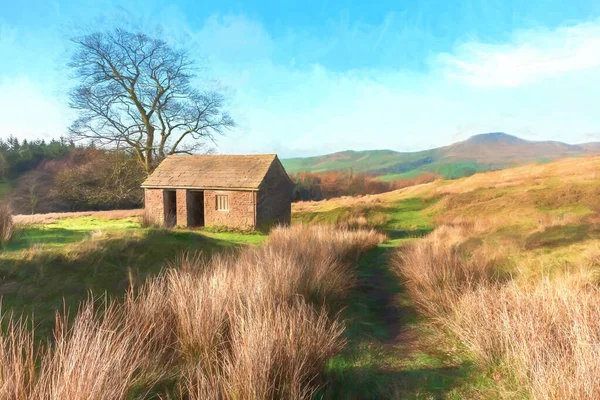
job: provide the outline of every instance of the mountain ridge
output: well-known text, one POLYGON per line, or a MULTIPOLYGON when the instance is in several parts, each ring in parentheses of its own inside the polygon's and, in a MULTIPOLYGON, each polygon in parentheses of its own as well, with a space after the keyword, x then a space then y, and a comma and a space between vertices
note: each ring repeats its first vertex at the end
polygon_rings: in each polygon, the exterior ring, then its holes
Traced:
POLYGON ((313 157, 301 157, 281 159, 289 173, 308 172, 324 172, 344 170, 351 168, 355 171, 381 176, 385 180, 414 176, 424 172, 436 173, 450 179, 471 175, 476 172, 499 169, 535 162, 545 162, 567 157, 575 157, 600 154, 600 142, 593 142, 578 144, 569 144, 557 141, 530 141, 502 132, 492 132, 474 135, 467 139, 445 146, 432 149, 413 152, 400 152, 388 149, 354 151, 349 150, 313 157))

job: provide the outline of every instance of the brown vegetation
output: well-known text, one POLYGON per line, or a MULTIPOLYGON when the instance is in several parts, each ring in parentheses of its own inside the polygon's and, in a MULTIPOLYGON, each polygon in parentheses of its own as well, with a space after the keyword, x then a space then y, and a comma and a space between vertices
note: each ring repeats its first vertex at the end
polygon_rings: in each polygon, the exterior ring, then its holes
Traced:
POLYGON ((1 247, 8 243, 12 239, 15 234, 15 226, 12 215, 12 211, 9 205, 0 203, 0 247, 1 247))
POLYGON ((54 343, 46 349, 34 348, 32 334, 23 324, 11 323, 7 332, 0 339, 0 397, 10 399, 45 399, 50 398, 91 399, 124 398, 131 395, 143 398, 149 394, 196 399, 243 399, 310 398, 320 384, 319 377, 325 361, 338 352, 344 344, 342 324, 337 318, 338 305, 335 300, 343 298, 354 282, 351 265, 359 253, 385 239, 374 231, 343 231, 329 227, 300 225, 289 228, 276 228, 264 246, 245 249, 236 254, 219 255, 209 259, 200 254, 184 256, 174 262, 166 272, 137 289, 131 288, 123 304, 110 301, 97 305, 92 300, 83 305, 70 326, 66 317, 58 317, 54 343), (37 359, 40 368, 33 368, 37 359))
POLYGON ((526 246, 520 242, 506 247, 491 246, 477 239, 477 233, 490 232, 496 224, 458 224, 452 227, 442 226, 427 238, 399 250, 395 264, 419 310, 434 321, 438 327, 449 330, 474 354, 481 364, 497 370, 495 375, 506 397, 520 398, 526 396, 538 399, 570 399, 593 398, 600 390, 600 291, 596 285, 598 261, 597 253, 587 254, 580 263, 567 268, 568 272, 554 277, 546 276, 532 281, 530 276, 517 275, 527 258, 519 260, 514 268, 507 267, 507 258, 526 246))
POLYGON ((477 288, 481 285, 499 281, 498 270, 495 262, 500 255, 485 252, 480 249, 469 256, 459 245, 466 240, 467 233, 464 227, 451 227, 445 226, 438 229, 426 239, 406 246, 397 253, 395 263, 407 281, 407 289, 419 310, 431 318, 443 321, 465 292, 477 288))
POLYGON ((28 215, 15 215, 13 218, 15 222, 27 224, 38 224, 49 223, 60 219, 69 218, 87 217, 88 216, 112 220, 118 220, 120 219, 137 217, 144 218, 144 209, 132 209, 130 210, 93 211, 69 212, 63 212, 28 215))
POLYGON ((118 208, 133 208, 143 205, 143 192, 140 185, 147 175, 142 166, 132 157, 126 153, 92 148, 73 148, 68 155, 58 158, 40 160, 29 169, 11 180, 12 187, 7 197, 16 212, 25 214, 46 213, 56 211, 91 210, 108 210, 118 208))
POLYGON ((291 177, 296 185, 295 196, 295 201, 304 201, 328 199, 333 197, 365 195, 382 193, 420 184, 434 181, 440 178, 438 175, 431 173, 422 173, 413 178, 400 179, 388 182, 380 180, 375 176, 363 173, 357 173, 350 170, 346 171, 336 171, 319 173, 305 172, 294 174, 291 177))
POLYGON ((95 150, 90 152, 89 160, 79 165, 60 169, 54 177, 52 193, 58 206, 68 207, 72 210, 110 210, 118 208, 135 208, 143 204, 143 192, 140 185, 147 176, 143 166, 134 158, 125 154, 116 152, 95 150))

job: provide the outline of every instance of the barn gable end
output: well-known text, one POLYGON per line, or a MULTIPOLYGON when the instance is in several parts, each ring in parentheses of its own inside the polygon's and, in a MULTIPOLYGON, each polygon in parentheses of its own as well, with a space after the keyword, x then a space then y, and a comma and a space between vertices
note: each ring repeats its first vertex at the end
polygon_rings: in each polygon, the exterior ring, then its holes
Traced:
POLYGON ((265 176, 259 188, 257 200, 257 227, 265 227, 280 224, 288 225, 291 221, 291 205, 293 193, 293 184, 286 172, 283 166, 277 157, 275 157, 265 176))

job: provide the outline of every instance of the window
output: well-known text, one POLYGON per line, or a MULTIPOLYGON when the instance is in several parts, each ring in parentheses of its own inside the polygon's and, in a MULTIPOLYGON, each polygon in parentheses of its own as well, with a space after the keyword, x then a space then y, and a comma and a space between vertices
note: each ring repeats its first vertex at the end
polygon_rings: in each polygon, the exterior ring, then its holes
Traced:
POLYGON ((229 209, 229 202, 228 195, 216 195, 216 209, 220 211, 228 211, 229 209))

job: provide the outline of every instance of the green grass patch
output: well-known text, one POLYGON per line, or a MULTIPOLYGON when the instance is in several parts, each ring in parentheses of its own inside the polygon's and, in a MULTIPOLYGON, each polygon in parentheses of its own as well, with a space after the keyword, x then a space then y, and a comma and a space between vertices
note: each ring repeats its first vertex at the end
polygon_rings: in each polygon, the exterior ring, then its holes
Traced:
POLYGON ((422 171, 428 171, 442 176, 446 179, 456 179, 473 175, 479 172, 483 172, 492 169, 490 166, 487 166, 473 162, 454 162, 452 163, 437 163, 426 166, 422 171))
POLYGON ((411 198, 407 199, 401 200, 392 203, 387 209, 389 213, 390 218, 385 227, 387 229, 423 230, 432 230, 434 226, 433 218, 436 212, 431 207, 435 205, 441 198, 434 198, 428 199, 422 198, 411 198))
POLYGON ((353 212, 352 208, 348 207, 340 207, 330 210, 322 212, 312 212, 294 213, 292 216, 292 223, 317 224, 336 224, 342 221, 347 219, 351 216, 353 212))
POLYGON ((533 233, 526 240, 525 247, 527 250, 531 250, 544 247, 549 248, 556 248, 566 246, 583 241, 590 238, 593 231, 593 226, 589 224, 569 224, 561 226, 555 226, 549 227, 540 232, 533 233))
POLYGON ((423 172, 420 170, 416 169, 404 173, 394 174, 389 174, 383 175, 378 177, 378 179, 384 182, 393 182, 391 181, 410 179, 414 178, 421 174, 423 172))
POLYGON ((409 198, 375 206, 367 206, 354 208, 348 207, 340 207, 325 211, 294 213, 292 219, 294 223, 303 223, 312 224, 316 223, 341 225, 350 220, 362 217, 366 218, 368 226, 385 232, 391 240, 385 246, 392 247, 397 245, 406 239, 425 235, 434 229, 434 218, 437 212, 433 207, 441 198, 409 198))
POLYGON ((0 255, 0 293, 4 310, 9 310, 18 315, 22 313, 34 316, 40 340, 48 336, 53 326, 55 311, 63 309, 63 304, 74 312, 80 302, 88 297, 90 292, 97 296, 105 293, 117 298, 123 295, 130 284, 140 284, 148 277, 158 273, 181 254, 187 252, 202 252, 208 254, 221 251, 230 251, 244 245, 259 245, 266 237, 260 234, 224 233, 206 233, 195 230, 142 229, 136 219, 110 220, 90 217, 62 219, 46 224, 23 226, 21 235, 7 246, 0 255))

